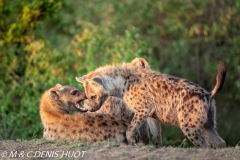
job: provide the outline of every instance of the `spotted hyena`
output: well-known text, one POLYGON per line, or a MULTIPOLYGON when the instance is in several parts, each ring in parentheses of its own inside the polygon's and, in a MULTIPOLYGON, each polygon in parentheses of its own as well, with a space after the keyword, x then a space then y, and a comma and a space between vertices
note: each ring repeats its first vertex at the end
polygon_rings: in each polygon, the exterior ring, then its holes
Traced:
MULTIPOLYGON (((96 111, 98 113, 107 114, 112 116, 118 119, 121 119, 129 123, 131 122, 133 117, 135 113, 132 109, 128 107, 126 103, 121 99, 116 97, 109 96, 102 105, 100 109, 96 111)), ((156 147, 159 147, 161 144, 161 127, 158 120, 155 119, 151 117, 148 117, 146 122, 143 123, 139 129, 140 135, 140 140, 141 140, 146 144, 150 143, 149 142, 150 139, 156 147)), ((83 104, 86 106, 88 106, 88 102, 90 101, 85 101, 87 102, 83 104)))
POLYGON ((93 111, 99 109, 103 102, 106 96, 114 96, 124 100, 129 107, 135 111, 135 114, 127 130, 126 135, 129 144, 134 144, 133 135, 135 129, 143 123, 150 116, 154 117, 160 121, 168 124, 180 126, 183 132, 194 145, 200 147, 210 147, 211 144, 218 148, 225 147, 226 145, 225 141, 219 136, 215 129, 216 121, 215 122, 216 112, 215 102, 213 96, 220 91, 223 85, 226 74, 226 68, 224 62, 219 62, 218 71, 216 78, 216 84, 214 88, 211 92, 206 91, 205 89, 194 83, 188 80, 157 72, 150 69, 135 68, 128 65, 119 65, 111 66, 111 65, 100 67, 86 75, 82 77, 76 78, 79 82, 83 83, 86 95, 90 102, 89 109, 93 111))
POLYGON ((74 87, 70 86, 64 86, 57 84, 56 86, 44 92, 41 99, 40 104, 40 112, 41 120, 44 126, 44 130, 43 137, 49 140, 70 142, 75 141, 94 142, 101 141, 105 141, 126 142, 126 132, 128 123, 121 120, 118 120, 111 116, 98 113, 94 113, 86 112, 88 110, 80 103, 87 97, 84 92, 74 87), (83 113, 69 114, 73 111, 85 112, 87 113, 83 113))

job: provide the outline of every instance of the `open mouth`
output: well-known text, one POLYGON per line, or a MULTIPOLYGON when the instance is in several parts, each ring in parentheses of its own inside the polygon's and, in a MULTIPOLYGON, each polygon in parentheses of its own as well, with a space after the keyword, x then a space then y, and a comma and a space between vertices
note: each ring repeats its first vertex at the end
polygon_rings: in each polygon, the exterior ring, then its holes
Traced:
POLYGON ((84 107, 81 103, 81 101, 80 101, 76 103, 75 104, 76 108, 81 112, 87 112, 88 110, 88 109, 84 107))

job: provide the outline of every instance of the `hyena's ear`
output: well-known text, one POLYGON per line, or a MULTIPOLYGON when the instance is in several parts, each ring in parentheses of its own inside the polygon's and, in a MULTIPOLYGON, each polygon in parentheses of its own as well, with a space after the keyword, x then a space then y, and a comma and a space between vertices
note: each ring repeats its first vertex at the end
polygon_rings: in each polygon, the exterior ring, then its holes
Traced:
POLYGON ((104 87, 104 84, 102 78, 98 77, 94 77, 96 78, 91 79, 100 85, 104 87))
POLYGON ((75 77, 75 78, 78 82, 83 83, 86 81, 86 76, 81 76, 83 77, 75 77))
POLYGON ((62 87, 62 85, 60 84, 56 84, 54 88, 58 87, 62 87))
POLYGON ((131 66, 136 67, 140 67, 148 69, 150 69, 150 66, 147 61, 143 58, 136 58, 132 60, 131 65, 131 66))
POLYGON ((49 91, 49 95, 52 100, 58 100, 59 99, 59 95, 58 91, 54 89, 50 89, 49 91))
POLYGON ((95 91, 99 92, 106 93, 106 86, 103 79, 100 77, 96 77, 94 78, 89 80, 88 82, 93 86, 94 86, 95 91))

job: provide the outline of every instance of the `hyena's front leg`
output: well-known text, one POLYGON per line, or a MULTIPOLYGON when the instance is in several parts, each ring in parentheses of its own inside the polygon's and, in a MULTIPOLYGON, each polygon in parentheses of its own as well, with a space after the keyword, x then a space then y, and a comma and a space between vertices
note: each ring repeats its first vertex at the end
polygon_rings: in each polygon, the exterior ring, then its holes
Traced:
POLYGON ((133 137, 134 133, 143 123, 144 122, 146 122, 148 117, 149 117, 149 114, 153 112, 154 107, 153 106, 152 99, 149 95, 149 93, 146 89, 146 87, 139 85, 135 85, 130 88, 128 85, 127 91, 128 90, 126 94, 123 99, 126 104, 132 109, 134 110, 135 114, 127 128, 126 135, 127 140, 129 145, 133 145, 135 142, 133 137))
POLYGON ((142 122, 146 122, 152 107, 148 106, 150 105, 145 105, 148 103, 141 101, 143 102, 139 101, 136 103, 131 103, 131 107, 133 106, 134 111, 135 109, 135 114, 127 129, 126 133, 126 137, 128 142, 128 144, 132 145, 135 144, 134 137, 133 139, 134 132, 144 123, 142 122))

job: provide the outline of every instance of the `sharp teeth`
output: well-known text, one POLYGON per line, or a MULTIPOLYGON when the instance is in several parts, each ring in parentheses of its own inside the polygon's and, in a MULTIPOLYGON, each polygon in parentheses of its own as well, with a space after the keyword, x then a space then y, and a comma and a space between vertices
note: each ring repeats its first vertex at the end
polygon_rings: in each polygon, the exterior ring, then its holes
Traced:
POLYGON ((89 110, 83 106, 79 103, 75 103, 75 106, 80 110, 83 112, 85 112, 89 110))
POLYGON ((79 104, 77 103, 76 102, 76 107, 79 108, 80 108, 79 104))

